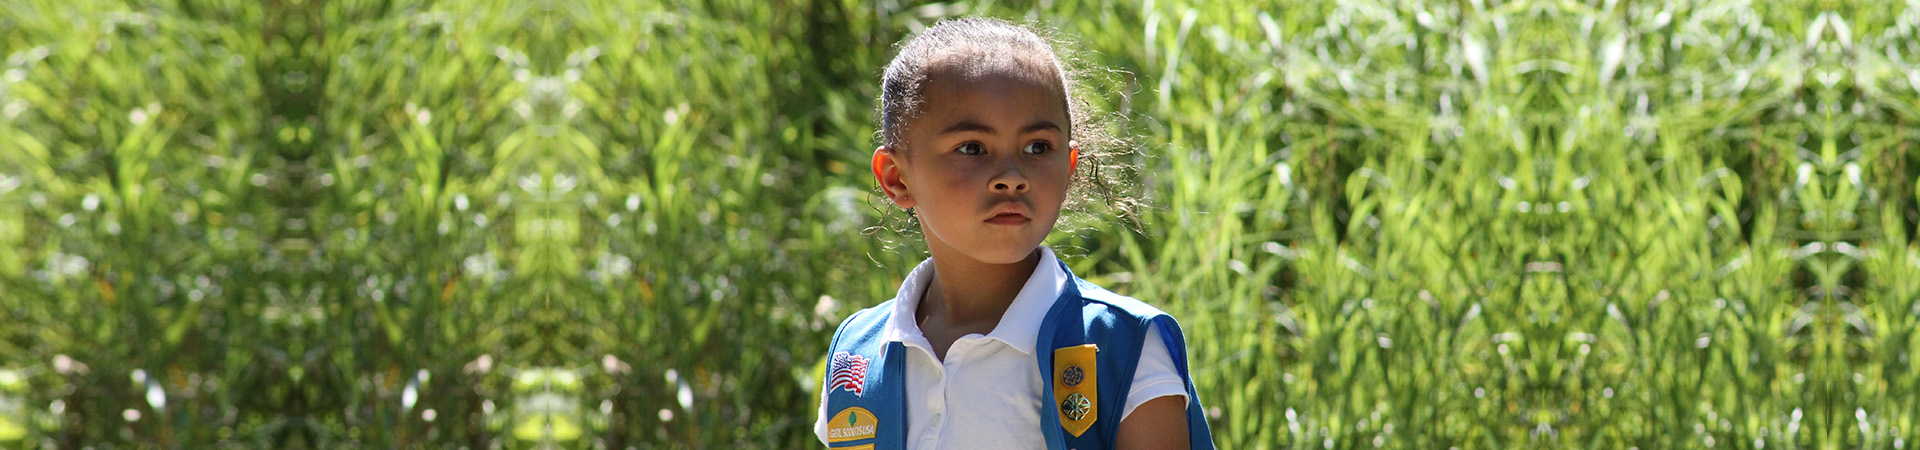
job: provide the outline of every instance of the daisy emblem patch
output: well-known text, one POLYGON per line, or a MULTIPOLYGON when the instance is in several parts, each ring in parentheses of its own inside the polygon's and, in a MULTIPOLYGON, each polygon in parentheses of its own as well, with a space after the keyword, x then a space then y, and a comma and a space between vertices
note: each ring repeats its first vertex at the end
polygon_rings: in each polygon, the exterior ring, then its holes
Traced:
POLYGON ((1084 396, 1078 393, 1074 393, 1067 396, 1060 405, 1060 409, 1065 416, 1070 420, 1078 421, 1085 418, 1091 409, 1091 402, 1084 396))

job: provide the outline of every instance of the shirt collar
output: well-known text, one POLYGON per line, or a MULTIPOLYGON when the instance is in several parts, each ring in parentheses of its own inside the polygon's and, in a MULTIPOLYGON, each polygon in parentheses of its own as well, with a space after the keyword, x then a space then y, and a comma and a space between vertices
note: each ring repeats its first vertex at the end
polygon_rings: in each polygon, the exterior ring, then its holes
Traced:
MULTIPOLYGON (((1041 246, 1038 264, 994 329, 986 337, 1000 340, 1026 354, 1033 354, 1041 322, 1064 290, 1069 278, 1055 255, 1048 247, 1041 246)), ((921 297, 934 275, 934 265, 930 258, 921 263, 903 280, 893 304, 893 313, 886 323, 886 339, 931 348, 914 319, 921 297)))

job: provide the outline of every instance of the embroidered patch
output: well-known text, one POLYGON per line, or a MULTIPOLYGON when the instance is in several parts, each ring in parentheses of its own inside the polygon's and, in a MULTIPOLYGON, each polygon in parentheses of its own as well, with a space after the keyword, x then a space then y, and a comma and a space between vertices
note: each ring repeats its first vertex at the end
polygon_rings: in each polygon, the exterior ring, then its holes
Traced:
POLYGON ((1053 377, 1055 401, 1063 428, 1075 437, 1084 434, 1098 418, 1098 384, 1096 360, 1098 348, 1094 343, 1072 347, 1061 348, 1054 350, 1054 364, 1053 377))
POLYGON ((863 395, 863 387, 868 363, 868 359, 860 355, 842 351, 836 353, 831 357, 829 383, 830 389, 844 389, 858 395, 863 395))
POLYGON ((851 407, 842 410, 828 421, 828 443, 834 443, 874 438, 877 432, 877 418, 869 411, 860 407, 851 407))

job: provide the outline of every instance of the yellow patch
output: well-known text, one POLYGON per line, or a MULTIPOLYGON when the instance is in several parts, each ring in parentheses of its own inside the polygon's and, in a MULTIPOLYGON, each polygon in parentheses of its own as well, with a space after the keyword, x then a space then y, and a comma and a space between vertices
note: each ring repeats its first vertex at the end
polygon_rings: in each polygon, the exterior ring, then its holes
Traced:
POLYGON ((874 438, 877 431, 877 420, 871 412, 863 408, 857 407, 843 409, 828 422, 828 443, 834 443, 874 438))
POLYGON ((834 447, 830 450, 874 450, 874 444, 863 444, 863 445, 843 447, 834 447))
POLYGON ((1060 416, 1060 422, 1065 430, 1077 437, 1085 433, 1098 418, 1097 375, 1096 359, 1098 348, 1093 344, 1055 349, 1053 379, 1054 387, 1054 401, 1060 416))

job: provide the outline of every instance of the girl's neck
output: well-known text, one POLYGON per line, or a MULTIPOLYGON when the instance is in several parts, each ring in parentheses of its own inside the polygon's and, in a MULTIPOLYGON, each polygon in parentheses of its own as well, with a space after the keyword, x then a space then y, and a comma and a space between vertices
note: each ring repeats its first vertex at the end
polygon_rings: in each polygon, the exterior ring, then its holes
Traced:
POLYGON ((982 262, 954 252, 933 252, 934 276, 927 287, 915 315, 917 322, 927 326, 929 318, 942 325, 984 329, 989 333, 1013 301, 1035 270, 1039 262, 1040 251, 1036 249, 1025 258, 1012 264, 995 264, 982 262))

